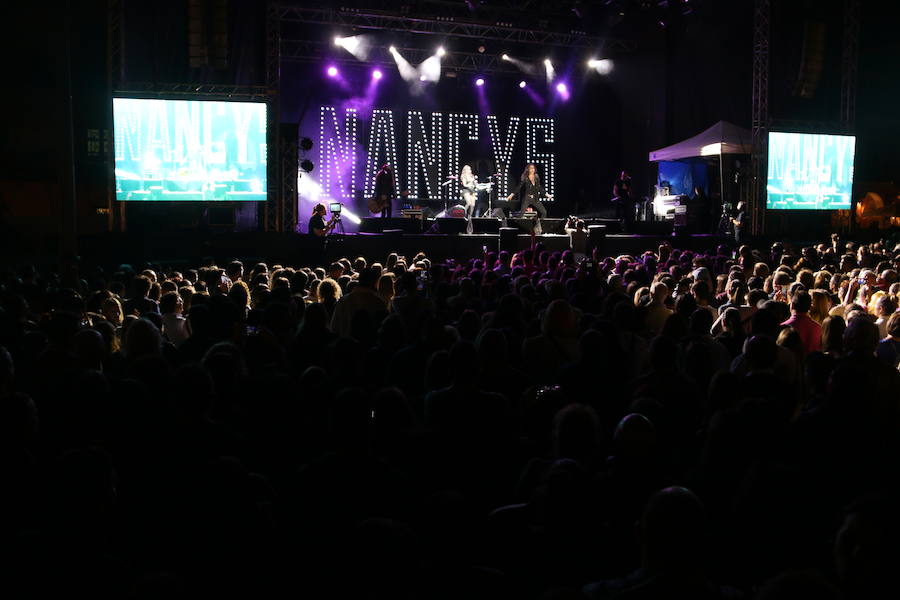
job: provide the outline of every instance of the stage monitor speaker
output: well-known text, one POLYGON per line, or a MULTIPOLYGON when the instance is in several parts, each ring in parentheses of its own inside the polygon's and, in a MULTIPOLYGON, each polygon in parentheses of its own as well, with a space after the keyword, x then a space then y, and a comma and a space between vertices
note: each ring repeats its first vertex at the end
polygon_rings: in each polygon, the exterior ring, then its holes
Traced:
POLYGON ((436 219, 436 221, 438 228, 438 232, 442 234, 459 234, 466 231, 467 224, 467 220, 463 218, 449 217, 441 217, 436 219))
POLYGON ((622 232, 622 224, 620 220, 608 218, 584 218, 586 225, 605 225, 607 234, 616 234, 622 232))
POLYGON ((423 222, 419 219, 399 218, 363 217, 361 221, 359 229, 360 233, 381 233, 390 230, 396 229, 401 230, 405 233, 410 234, 422 233, 423 222))
POLYGON ((488 234, 499 234, 501 221, 495 218, 490 217, 488 218, 473 218, 473 233, 488 234))
POLYGON ((517 250, 517 246, 519 229, 514 227, 502 227, 499 229, 500 237, 500 251, 506 251, 514 254, 517 250))
POLYGON ((598 255, 602 256, 605 250, 606 226, 601 224, 602 225, 588 225, 588 251, 592 253, 595 248, 598 252, 598 255))
POLYGON ((531 234, 533 231, 536 235, 547 234, 559 234, 564 233, 564 229, 565 219, 551 218, 538 219, 534 217, 523 217, 521 218, 510 218, 506 220, 511 226, 515 226, 524 233, 531 234))

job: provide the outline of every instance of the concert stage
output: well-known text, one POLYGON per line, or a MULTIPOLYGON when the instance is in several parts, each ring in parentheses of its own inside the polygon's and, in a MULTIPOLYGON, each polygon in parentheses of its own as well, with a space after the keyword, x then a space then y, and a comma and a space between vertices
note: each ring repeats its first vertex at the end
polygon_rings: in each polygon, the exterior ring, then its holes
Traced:
MULTIPOLYGON (((198 265, 203 258, 211 258, 220 266, 236 258, 248 262, 262 261, 297 266, 324 265, 342 257, 364 256, 371 260, 383 261, 393 251, 411 258, 418 252, 424 252, 432 259, 456 258, 462 260, 482 256, 485 246, 490 252, 502 249, 519 250, 531 247, 532 236, 527 234, 504 235, 502 243, 500 234, 408 234, 401 232, 381 233, 335 234, 323 239, 303 234, 262 232, 236 233, 194 231, 187 232, 132 234, 106 234, 82 237, 79 241, 80 253, 85 263, 104 265, 111 268, 125 261, 135 266, 150 262, 172 265, 198 265)), ((679 249, 707 250, 722 242, 722 238, 710 235, 694 235, 678 236, 665 235, 609 234, 601 240, 603 255, 637 254, 649 249, 654 249, 665 239, 679 249)), ((569 236, 565 234, 544 234, 535 237, 548 251, 562 251, 569 248, 569 236)))

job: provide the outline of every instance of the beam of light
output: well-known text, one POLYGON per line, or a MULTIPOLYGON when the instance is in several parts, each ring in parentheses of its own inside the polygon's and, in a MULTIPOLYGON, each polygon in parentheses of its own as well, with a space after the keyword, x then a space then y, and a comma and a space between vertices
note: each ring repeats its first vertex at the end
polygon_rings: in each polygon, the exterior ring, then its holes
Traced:
MULTIPOLYGON (((322 187, 313 175, 305 173, 298 173, 297 189, 298 195, 298 210, 299 214, 306 215, 310 213, 314 205, 321 202, 327 204, 335 200, 325 193, 322 187)), ((355 225, 360 225, 361 219, 356 214, 350 211, 345 204, 342 208, 341 215, 355 225)))
POLYGON ((480 77, 475 80, 475 85, 479 87, 483 86, 485 82, 483 78, 480 77))
POLYGON ((545 105, 544 99, 534 90, 531 87, 527 86, 522 89, 527 93, 529 97, 536 106, 543 109, 545 105))
POLYGON ((334 66, 332 65, 328 67, 327 68, 326 72, 328 76, 333 78, 338 76, 338 69, 334 66))
POLYGON ((440 80, 441 72, 441 60, 437 54, 428 58, 419 65, 420 81, 427 81, 436 82, 440 80))
POLYGON ((440 58, 445 57, 446 53, 445 49, 441 46, 442 47, 438 47, 436 52, 436 56, 440 58))
POLYGON ((380 80, 383 76, 382 70, 376 69, 372 71, 372 78, 375 80, 380 80))
POLYGON ((570 95, 567 84, 564 82, 559 82, 555 87, 557 92, 562 99, 566 102, 570 97, 570 95))
POLYGON ((552 81, 555 77, 555 69, 551 60, 548 58, 544 60, 544 64, 547 81, 552 81))
POLYGON ((590 59, 588 62, 588 67, 592 69, 598 73, 598 74, 605 75, 609 74, 613 68, 613 61, 609 59, 590 59))
POLYGON ((334 45, 343 48, 359 60, 363 61, 368 59, 371 46, 371 42, 368 36, 361 35, 347 37, 337 36, 334 39, 334 45))
POLYGON ((517 85, 521 88, 525 88, 527 85, 527 84, 523 79, 523 81, 519 81, 521 82, 517 85))
POLYGON ((357 225, 361 224, 361 219, 347 208, 346 205, 344 205, 341 212, 342 218, 345 218, 351 222, 357 225))
POLYGON ((401 77, 408 83, 415 82, 419 82, 420 75, 417 69, 413 66, 404 58, 400 54, 392 45, 389 49, 397 65, 401 77))
POLYGON ((509 62, 516 66, 519 70, 528 75, 535 76, 538 72, 539 67, 534 64, 520 60, 507 54, 503 54, 501 57, 502 60, 509 62))

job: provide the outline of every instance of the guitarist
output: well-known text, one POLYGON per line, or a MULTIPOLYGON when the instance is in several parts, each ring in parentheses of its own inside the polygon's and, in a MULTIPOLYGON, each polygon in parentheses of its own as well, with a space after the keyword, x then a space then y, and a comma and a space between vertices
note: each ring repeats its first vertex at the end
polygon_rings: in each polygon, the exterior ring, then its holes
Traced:
POLYGON ((326 208, 324 204, 320 203, 314 207, 312 215, 309 221, 308 230, 309 234, 321 237, 327 236, 334 228, 339 218, 339 214, 332 214, 332 217, 326 222, 324 218, 326 212, 326 208))
POLYGON ((376 175, 375 182, 375 193, 374 198, 370 200, 369 208, 372 214, 380 212, 383 219, 391 216, 391 201, 396 194, 396 188, 394 172, 386 162, 376 175))

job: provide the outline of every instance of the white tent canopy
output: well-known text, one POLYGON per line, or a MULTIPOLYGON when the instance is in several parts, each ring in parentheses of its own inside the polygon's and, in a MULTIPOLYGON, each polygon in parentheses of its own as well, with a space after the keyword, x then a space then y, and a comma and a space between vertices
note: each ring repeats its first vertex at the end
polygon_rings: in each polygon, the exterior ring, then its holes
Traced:
POLYGON ((663 161, 671 161, 686 158, 708 156, 718 156, 724 154, 751 154, 752 146, 751 133, 747 130, 733 124, 724 121, 720 121, 699 134, 675 144, 649 153, 650 162, 663 161))

